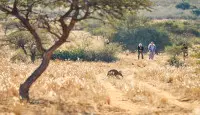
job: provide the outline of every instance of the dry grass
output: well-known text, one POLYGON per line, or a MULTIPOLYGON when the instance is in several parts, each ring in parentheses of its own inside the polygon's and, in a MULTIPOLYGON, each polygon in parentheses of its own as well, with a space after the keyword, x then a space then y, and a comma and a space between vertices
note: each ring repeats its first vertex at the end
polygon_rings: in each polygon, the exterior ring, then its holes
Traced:
MULTIPOLYGON (((188 101, 192 103, 195 102, 196 105, 200 104, 199 98, 200 88, 200 77, 199 79, 200 74, 199 74, 195 72, 196 68, 198 68, 198 65, 194 64, 193 59, 191 58, 187 59, 186 62, 187 66, 182 67, 178 68, 167 65, 166 66, 166 61, 168 57, 165 55, 156 56, 158 57, 155 61, 141 60, 137 61, 132 57, 136 57, 136 55, 129 54, 131 55, 127 56, 123 56, 123 55, 120 57, 124 59, 117 63, 119 64, 123 64, 122 63, 126 64, 126 68, 125 65, 124 65, 120 67, 125 68, 121 71, 125 73, 125 79, 121 80, 117 80, 113 78, 110 78, 109 81, 111 83, 117 88, 124 92, 127 96, 133 103, 137 103, 142 105, 145 103, 146 105, 153 106, 159 108, 159 112, 157 110, 157 113, 173 113, 181 114, 185 113, 188 114, 192 112, 187 110, 182 110, 178 107, 168 102, 170 100, 169 99, 159 94, 155 94, 155 91, 147 89, 147 87, 139 82, 142 80, 145 83, 149 84, 157 89, 160 89, 173 95, 178 99, 187 98, 187 100, 180 100, 183 101, 188 101), (131 57, 132 59, 128 58, 131 57)), ((154 110, 153 111, 156 113, 154 110)))
MULTIPOLYGON (((0 86, 1 101, 0 105, 4 106, 6 110, 3 110, 4 112, 8 111, 9 112, 13 112, 17 114, 23 112, 25 108, 26 113, 28 111, 33 111, 33 113, 37 113, 37 111, 44 111, 44 113, 53 113, 49 109, 56 113, 60 113, 77 112, 85 112, 89 113, 93 112, 97 112, 95 106, 104 104, 106 100, 106 94, 105 90, 101 84, 99 84, 94 75, 102 71, 100 70, 93 71, 93 69, 89 64, 90 63, 80 64, 82 62, 68 62, 52 61, 52 62, 47 70, 38 80, 31 89, 30 92, 31 98, 35 100, 31 100, 33 105, 29 104, 20 104, 18 97, 18 90, 19 86, 37 66, 40 63, 38 62, 35 64, 24 64, 22 63, 18 64, 10 63, 8 58, 0 57, 1 59, 0 63, 2 64, 0 70, 1 71, 0 78, 1 88, 0 86), (33 106, 37 106, 34 111, 33 106), (40 106, 44 107, 44 110, 39 107, 40 106)), ((6 55, 1 52, 1 56, 6 55)), ((92 62, 91 65, 95 65, 92 62)), ((2 109, 0 106, 0 111, 2 109)))
MULTIPOLYGON (((168 66, 162 66, 156 65, 153 67, 148 67, 144 69, 140 70, 136 72, 136 76, 138 79, 142 79, 145 81, 151 82, 158 87, 163 88, 161 87, 167 88, 166 86, 167 84, 171 86, 168 87, 168 91, 174 93, 175 95, 177 91, 177 96, 184 96, 188 92, 184 90, 187 89, 191 89, 191 90, 200 88, 200 81, 199 74, 196 74, 195 71, 195 67, 188 66, 179 68, 168 66), (184 91, 183 95, 180 95, 180 90, 184 91), (161 85, 164 84, 164 86, 161 85)), ((193 97, 194 100, 199 99, 197 95, 196 97, 193 97)), ((192 94, 191 94, 189 95, 194 95, 192 94)), ((165 90, 167 90, 166 88, 165 90)))
POLYGON ((0 92, 1 96, 0 99, 0 114, 14 114, 18 115, 25 114, 35 115, 40 114, 51 114, 55 115, 74 114, 110 114, 108 115, 117 114, 126 114, 127 111, 114 105, 110 105, 108 98, 113 98, 108 94, 107 90, 101 82, 96 79, 96 75, 102 74, 106 75, 107 71, 114 68, 122 71, 124 78, 119 80, 114 78, 109 78, 108 80, 106 76, 102 77, 118 89, 122 91, 122 92, 132 103, 142 107, 144 106, 149 108, 148 114, 186 114, 193 113, 197 115, 199 109, 198 107, 193 110, 187 110, 170 103, 170 98, 160 95, 154 91, 147 89, 147 87, 141 83, 147 84, 157 89, 170 93, 179 99, 187 97, 189 101, 185 100, 190 104, 200 104, 199 96, 200 96, 200 82, 199 74, 194 71, 198 66, 194 64, 190 64, 190 59, 186 67, 177 68, 166 65, 166 61, 168 56, 164 55, 156 56, 156 61, 150 61, 146 59, 138 61, 136 54, 127 54, 129 55, 120 54, 119 56, 121 60, 113 63, 93 62, 83 62, 79 61, 75 62, 71 61, 60 61, 58 60, 52 61, 45 73, 40 77, 30 90, 31 102, 30 104, 26 103, 21 103, 18 98, 18 90, 19 86, 31 73, 40 63, 39 59, 36 64, 26 63, 10 63, 9 58, 10 54, 0 51, 0 72, 0 85, 1 83, 0 92))

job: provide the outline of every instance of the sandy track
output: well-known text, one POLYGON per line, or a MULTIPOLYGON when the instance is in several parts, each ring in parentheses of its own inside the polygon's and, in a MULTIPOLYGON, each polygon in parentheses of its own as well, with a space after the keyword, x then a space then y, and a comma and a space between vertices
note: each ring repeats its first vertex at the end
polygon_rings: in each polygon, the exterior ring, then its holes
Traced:
MULTIPOLYGON (((130 115, 140 114, 140 112, 149 111, 154 111, 155 109, 155 107, 144 106, 138 105, 137 104, 132 102, 129 100, 128 99, 122 91, 118 89, 107 80, 105 75, 104 74, 100 74, 98 75, 97 76, 97 80, 102 83, 105 88, 106 89, 110 99, 110 105, 113 106, 118 107, 127 111, 127 113, 132 114, 130 115)), ((166 99, 168 104, 176 106, 185 110, 190 111, 194 110, 194 108, 198 106, 191 103, 183 102, 179 101, 177 97, 173 96, 173 95, 166 91, 164 91, 155 87, 151 85, 146 82, 139 80, 135 80, 135 82, 137 82, 138 87, 142 87, 146 90, 150 92, 156 96, 161 98, 165 98, 166 99)), ((130 75, 126 77, 132 77, 132 75, 130 75)), ((127 71, 127 70, 128 69, 124 70, 127 71)), ((132 71, 131 69, 130 71, 132 71)))
POLYGON ((139 87, 144 87, 144 89, 149 90, 147 91, 151 92, 157 96, 163 98, 167 99, 167 103, 178 106, 178 107, 188 110, 193 110, 196 106, 197 105, 192 105, 192 104, 185 102, 181 102, 177 100, 179 99, 175 97, 171 94, 165 91, 159 89, 145 82, 139 81, 139 87))
POLYGON ((139 105, 137 105, 133 103, 129 100, 127 98, 124 94, 123 92, 116 88, 109 82, 108 83, 107 79, 102 79, 106 77, 105 76, 104 74, 100 74, 98 75, 97 76, 97 80, 103 84, 103 85, 106 89, 109 96, 110 101, 110 105, 113 106, 118 107, 127 111, 127 113, 132 115, 132 114, 136 115, 134 114, 139 114, 140 112, 145 110, 147 111, 151 108, 146 107, 148 106, 143 106, 143 107, 139 105))

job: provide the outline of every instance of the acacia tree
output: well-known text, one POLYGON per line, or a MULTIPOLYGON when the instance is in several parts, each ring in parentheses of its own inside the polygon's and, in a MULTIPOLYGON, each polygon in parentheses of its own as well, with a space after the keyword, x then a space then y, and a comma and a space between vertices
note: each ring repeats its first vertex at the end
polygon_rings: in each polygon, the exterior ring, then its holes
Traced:
POLYGON ((42 61, 39 67, 26 79, 24 83, 20 85, 19 92, 21 99, 29 100, 29 90, 32 85, 46 69, 48 66, 53 52, 60 46, 65 43, 69 35, 76 23, 86 19, 93 18, 98 18, 96 16, 108 16, 108 15, 113 17, 118 18, 122 17, 123 13, 128 10, 129 11, 133 11, 141 9, 148 9, 151 4, 150 0, 0 0, 0 9, 2 12, 7 14, 7 16, 18 19, 22 24, 26 30, 30 32, 33 37, 35 41, 38 51, 39 51, 43 54, 42 61), (45 29, 47 33, 52 35, 55 40, 56 37, 56 41, 49 47, 45 48, 43 43, 41 41, 41 37, 36 29, 40 28, 45 29))

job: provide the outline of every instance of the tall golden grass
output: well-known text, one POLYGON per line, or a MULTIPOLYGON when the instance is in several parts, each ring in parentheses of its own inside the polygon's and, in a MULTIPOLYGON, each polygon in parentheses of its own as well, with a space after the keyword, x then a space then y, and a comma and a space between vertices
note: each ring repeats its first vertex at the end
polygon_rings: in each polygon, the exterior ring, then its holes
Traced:
POLYGON ((169 98, 158 95, 153 91, 147 89, 140 83, 143 82, 162 91, 170 93, 178 99, 187 98, 187 103, 192 104, 200 104, 200 74, 195 71, 199 66, 194 63, 192 58, 187 59, 187 66, 178 68, 166 65, 166 61, 169 56, 163 54, 156 56, 155 60, 148 60, 146 54, 144 60, 137 60, 137 55, 131 53, 127 55, 123 54, 119 55, 120 60, 116 62, 110 63, 99 62, 65 61, 56 60, 51 62, 48 68, 30 89, 31 103, 26 103, 20 102, 18 92, 19 85, 29 76, 40 63, 39 59, 35 64, 29 63, 14 63, 10 62, 11 55, 8 50, 1 50, 0 53, 0 94, 0 114, 5 114, 28 115, 26 114, 35 115, 42 114, 55 115, 78 114, 107 114, 111 115, 116 114, 128 114, 127 112, 116 105, 110 105, 108 98, 112 98, 112 96, 108 94, 107 90, 103 83, 98 80, 96 76, 103 73, 102 79, 104 79, 121 91, 132 103, 142 107, 142 106, 149 107, 149 111, 148 114, 188 114, 193 113, 198 115, 199 108, 195 108, 191 110, 186 110, 178 106, 169 103, 169 98), (120 80, 113 78, 106 78, 107 71, 114 68, 120 70, 121 70, 125 78, 120 80))

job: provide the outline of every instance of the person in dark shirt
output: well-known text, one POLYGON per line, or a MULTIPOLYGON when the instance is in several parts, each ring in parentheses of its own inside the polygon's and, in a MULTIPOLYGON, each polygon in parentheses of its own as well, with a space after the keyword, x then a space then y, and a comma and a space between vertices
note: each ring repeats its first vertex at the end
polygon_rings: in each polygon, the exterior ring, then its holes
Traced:
POLYGON ((33 64, 35 61, 36 54, 36 50, 37 46, 34 44, 32 44, 31 47, 30 51, 31 55, 31 60, 33 64))
POLYGON ((139 43, 138 48, 138 59, 140 59, 140 54, 142 57, 143 60, 144 58, 143 54, 144 48, 141 43, 139 43))
POLYGON ((183 57, 184 61, 185 59, 188 55, 188 46, 185 44, 184 43, 182 47, 183 57))

